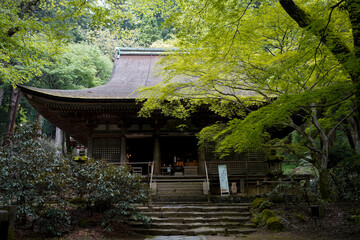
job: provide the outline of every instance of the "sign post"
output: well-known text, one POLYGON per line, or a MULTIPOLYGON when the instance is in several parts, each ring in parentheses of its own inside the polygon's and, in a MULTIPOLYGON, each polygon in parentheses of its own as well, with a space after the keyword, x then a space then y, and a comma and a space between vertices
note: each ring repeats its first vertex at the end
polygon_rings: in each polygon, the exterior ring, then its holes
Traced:
POLYGON ((220 188, 221 196, 226 195, 230 195, 229 186, 228 182, 227 169, 226 165, 218 165, 219 178, 220 184, 220 188))

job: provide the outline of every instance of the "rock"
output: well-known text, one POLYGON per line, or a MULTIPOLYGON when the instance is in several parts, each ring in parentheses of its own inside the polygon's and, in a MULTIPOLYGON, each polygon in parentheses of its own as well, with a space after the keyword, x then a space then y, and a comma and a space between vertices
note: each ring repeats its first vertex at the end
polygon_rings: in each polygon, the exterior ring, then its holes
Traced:
POLYGON ((272 231, 277 232, 279 232, 283 230, 284 228, 284 226, 281 220, 277 217, 269 217, 271 218, 267 219, 266 224, 267 228, 272 231))
POLYGON ((265 199, 263 198, 256 198, 251 204, 251 208, 254 209, 255 209, 260 206, 261 203, 265 201, 265 199))

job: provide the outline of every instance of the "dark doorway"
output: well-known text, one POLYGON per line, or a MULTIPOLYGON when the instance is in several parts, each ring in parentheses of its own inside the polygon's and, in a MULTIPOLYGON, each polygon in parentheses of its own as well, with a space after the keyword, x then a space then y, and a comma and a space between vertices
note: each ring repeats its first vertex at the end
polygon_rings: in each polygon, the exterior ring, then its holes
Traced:
POLYGON ((141 170, 140 174, 145 175, 149 174, 149 167, 148 163, 153 161, 153 151, 154 141, 152 137, 141 138, 137 137, 129 137, 131 138, 127 138, 127 157, 129 162, 131 166, 134 170, 134 172, 136 168, 141 170))
POLYGON ((176 162, 181 162, 185 165, 190 165, 190 163, 197 164, 198 160, 198 149, 197 144, 198 142, 195 136, 182 136, 172 137, 165 136, 160 138, 161 158, 161 163, 163 167, 168 166, 174 166, 176 162))
POLYGON ((129 160, 129 162, 152 162, 153 160, 153 151, 154 141, 152 137, 142 138, 137 138, 133 137, 131 138, 127 138, 127 156, 129 160))

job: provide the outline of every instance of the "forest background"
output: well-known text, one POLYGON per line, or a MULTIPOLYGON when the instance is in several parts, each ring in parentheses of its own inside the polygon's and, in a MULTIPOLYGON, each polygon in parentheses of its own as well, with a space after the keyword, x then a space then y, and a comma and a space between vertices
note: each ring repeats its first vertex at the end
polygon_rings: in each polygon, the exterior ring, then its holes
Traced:
POLYGON ((40 121, 45 134, 51 139, 55 137, 55 128, 45 120, 40 118, 24 99, 20 99, 15 85, 21 83, 37 87, 60 89, 72 89, 92 87, 103 84, 109 79, 115 47, 167 47, 181 50, 165 59, 163 74, 165 81, 158 86, 141 90, 145 102, 142 113, 145 117, 155 110, 161 110, 164 114, 187 119, 199 106, 207 105, 213 111, 229 119, 204 129, 199 135, 200 143, 214 148, 221 157, 233 151, 240 152, 249 148, 276 149, 278 155, 285 158, 284 170, 288 172, 299 165, 313 167, 320 183, 321 198, 359 198, 359 187, 356 181, 360 164, 359 155, 359 28, 360 5, 357 0, 279 1, 242 1, 228 0, 169 1, 73 0, 5 0, 0 3, 1 32, 0 67, 0 115, 2 134, 6 137, 12 134, 14 126, 29 121, 40 121), (181 76, 188 80, 181 82, 173 81, 181 76))

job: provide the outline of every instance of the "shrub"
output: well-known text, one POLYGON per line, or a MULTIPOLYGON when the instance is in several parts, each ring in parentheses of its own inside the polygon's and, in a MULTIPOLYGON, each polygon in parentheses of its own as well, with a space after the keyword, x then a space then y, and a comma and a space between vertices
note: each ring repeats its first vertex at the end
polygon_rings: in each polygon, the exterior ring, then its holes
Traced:
MULTIPOLYGON (((103 224, 106 229, 110 229, 113 221, 121 221, 126 218, 148 221, 146 217, 142 216, 136 209, 133 204, 147 201, 149 192, 148 188, 136 174, 132 175, 126 166, 118 167, 103 161, 89 161, 83 164, 76 163, 71 160, 58 155, 48 147, 44 148, 35 124, 26 124, 17 129, 12 140, 12 145, 0 147, 0 191, 1 195, 0 204, 7 205, 17 205, 17 216, 22 226, 29 223, 31 228, 42 234, 59 236, 64 232, 71 222, 70 211, 76 208, 81 208, 85 204, 72 204, 71 199, 80 199, 82 203, 84 198, 87 202, 86 206, 91 206, 98 202, 108 202, 108 207, 102 210, 104 218, 103 224), (72 197, 65 196, 70 192, 72 197)), ((72 203, 78 202, 75 200, 72 203)))
POLYGON ((63 209, 55 207, 46 207, 40 215, 40 218, 36 222, 35 227, 37 231, 44 235, 53 236, 53 235, 57 236, 61 236, 65 231, 66 228, 69 227, 70 223, 69 216, 68 218, 68 213, 63 209))

